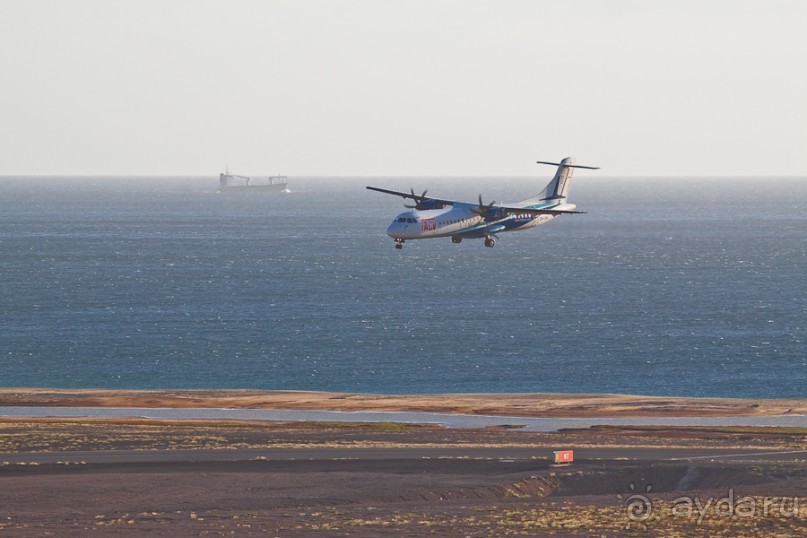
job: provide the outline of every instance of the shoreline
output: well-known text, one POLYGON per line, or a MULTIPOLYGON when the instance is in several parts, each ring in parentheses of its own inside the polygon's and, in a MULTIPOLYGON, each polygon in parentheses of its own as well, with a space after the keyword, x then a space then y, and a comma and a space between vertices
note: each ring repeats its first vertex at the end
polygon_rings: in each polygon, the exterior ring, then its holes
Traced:
POLYGON ((450 414, 544 418, 620 418, 780 416, 807 414, 807 399, 745 399, 644 396, 613 394, 419 394, 397 395, 303 391, 275 391, 228 389, 218 390, 124 390, 88 389, 0 388, 0 406, 29 407, 72 407, 176 409, 192 408, 304 410, 311 411, 420 412, 450 414))

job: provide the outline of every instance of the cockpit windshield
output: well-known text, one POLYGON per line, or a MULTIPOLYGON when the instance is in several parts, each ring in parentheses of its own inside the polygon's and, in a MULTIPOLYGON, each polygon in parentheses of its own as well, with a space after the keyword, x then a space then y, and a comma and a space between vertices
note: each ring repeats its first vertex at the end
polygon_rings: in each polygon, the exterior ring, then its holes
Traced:
POLYGON ((408 217, 398 217, 397 220, 397 222, 402 223, 415 223, 416 221, 416 219, 408 217))

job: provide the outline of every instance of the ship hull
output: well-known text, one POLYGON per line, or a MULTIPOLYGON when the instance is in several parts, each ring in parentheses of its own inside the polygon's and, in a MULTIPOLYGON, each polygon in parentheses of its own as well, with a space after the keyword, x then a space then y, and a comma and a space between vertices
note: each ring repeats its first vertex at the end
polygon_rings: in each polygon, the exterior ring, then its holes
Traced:
POLYGON ((235 185, 219 186, 219 192, 231 192, 254 191, 264 191, 281 192, 287 190, 288 184, 284 183, 279 184, 255 185, 235 185))

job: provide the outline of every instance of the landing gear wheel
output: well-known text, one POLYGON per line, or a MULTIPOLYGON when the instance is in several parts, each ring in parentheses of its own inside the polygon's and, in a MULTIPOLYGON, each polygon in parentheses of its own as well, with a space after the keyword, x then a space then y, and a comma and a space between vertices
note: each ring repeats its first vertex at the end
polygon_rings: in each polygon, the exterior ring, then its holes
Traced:
POLYGON ((494 247, 495 243, 496 243, 495 239, 491 237, 487 237, 484 243, 486 247, 490 248, 494 247))
POLYGON ((457 236, 453 236, 451 239, 453 243, 457 244, 461 243, 462 239, 462 237, 457 236))
POLYGON ((402 239, 395 239, 395 248, 399 250, 401 250, 403 247, 404 240, 402 239))

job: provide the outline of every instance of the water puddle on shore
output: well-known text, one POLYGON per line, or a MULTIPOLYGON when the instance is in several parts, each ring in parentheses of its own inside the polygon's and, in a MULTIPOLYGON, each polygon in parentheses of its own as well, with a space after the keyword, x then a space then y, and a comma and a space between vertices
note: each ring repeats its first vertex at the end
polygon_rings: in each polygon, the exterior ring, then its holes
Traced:
POLYGON ((169 408, 99 408, 77 407, 9 407, 0 407, 0 417, 128 417, 166 419, 253 420, 278 421, 364 422, 436 423, 451 428, 475 428, 506 425, 522 427, 528 431, 551 432, 569 428, 586 428, 600 425, 627 426, 730 426, 807 427, 807 415, 749 416, 725 417, 633 417, 607 418, 542 418, 432 413, 422 412, 363 412, 259 409, 169 408))

